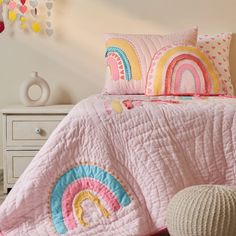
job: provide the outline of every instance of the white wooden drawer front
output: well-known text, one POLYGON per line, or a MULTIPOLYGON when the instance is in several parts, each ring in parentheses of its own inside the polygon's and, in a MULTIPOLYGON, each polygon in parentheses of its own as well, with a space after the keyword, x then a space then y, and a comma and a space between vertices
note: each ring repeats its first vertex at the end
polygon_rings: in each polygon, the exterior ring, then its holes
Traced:
POLYGON ((7 118, 7 146, 42 146, 56 127, 65 116, 63 115, 41 115, 43 116, 35 115, 17 115, 19 116, 12 115, 8 115, 7 118))
POLYGON ((14 184, 20 176, 24 171, 34 157, 37 153, 37 151, 7 151, 6 155, 7 157, 6 166, 7 164, 7 183, 10 184, 14 184))

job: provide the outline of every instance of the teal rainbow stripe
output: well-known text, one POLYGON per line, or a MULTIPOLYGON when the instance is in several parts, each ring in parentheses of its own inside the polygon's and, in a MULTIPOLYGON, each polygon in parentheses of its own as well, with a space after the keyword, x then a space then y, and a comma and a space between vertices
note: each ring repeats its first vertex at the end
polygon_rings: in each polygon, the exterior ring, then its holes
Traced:
POLYGON ((105 56, 107 57, 109 53, 110 53, 114 52, 118 54, 122 61, 124 66, 125 77, 127 81, 130 81, 132 78, 131 67, 128 59, 124 51, 117 47, 111 47, 107 48, 105 56))
POLYGON ((62 200, 63 194, 66 189, 69 185, 75 181, 85 178, 91 178, 95 179, 103 184, 109 188, 111 192, 115 195, 120 205, 124 207, 130 204, 131 200, 130 198, 120 183, 110 174, 97 166, 93 165, 81 165, 70 170, 63 175, 59 179, 55 185, 51 193, 50 200, 50 205, 52 217, 52 220, 56 230, 60 234, 65 234, 68 230, 64 222, 62 210, 62 200))

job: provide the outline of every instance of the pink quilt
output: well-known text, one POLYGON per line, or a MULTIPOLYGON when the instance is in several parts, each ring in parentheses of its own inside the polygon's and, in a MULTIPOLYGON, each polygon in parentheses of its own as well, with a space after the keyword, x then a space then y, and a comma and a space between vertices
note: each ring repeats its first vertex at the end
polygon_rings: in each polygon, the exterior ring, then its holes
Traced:
POLYGON ((219 184, 234 185, 236 181, 236 100, 228 98, 213 98, 163 97, 147 98, 139 96, 120 97, 97 95, 80 102, 60 124, 20 178, 0 208, 0 235, 9 236, 51 236, 55 235, 108 236, 146 236, 157 233, 165 227, 165 216, 167 205, 172 196, 180 190, 191 185, 204 184, 219 184))

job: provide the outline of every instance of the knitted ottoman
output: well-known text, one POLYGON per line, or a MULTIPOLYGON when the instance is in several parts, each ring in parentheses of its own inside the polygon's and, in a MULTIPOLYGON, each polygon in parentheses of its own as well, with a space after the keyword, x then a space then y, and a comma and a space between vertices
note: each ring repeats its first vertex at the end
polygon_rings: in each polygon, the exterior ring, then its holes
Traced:
POLYGON ((187 188, 176 194, 170 202, 167 211, 167 226, 171 236, 236 236, 236 188, 216 185, 200 185, 187 188))

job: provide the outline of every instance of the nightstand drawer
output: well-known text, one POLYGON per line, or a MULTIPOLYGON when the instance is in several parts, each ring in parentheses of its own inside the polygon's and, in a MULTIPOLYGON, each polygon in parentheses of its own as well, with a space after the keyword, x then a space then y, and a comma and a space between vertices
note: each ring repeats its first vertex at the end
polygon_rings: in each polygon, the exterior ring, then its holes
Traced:
POLYGON ((7 117, 7 138, 6 142, 7 146, 42 146, 56 127, 65 116, 63 115, 44 115, 40 116, 32 115, 19 115, 15 116, 11 115, 7 117))
POLYGON ((72 109, 73 105, 56 105, 52 106, 30 107, 20 106, 13 106, 7 107, 1 110, 2 115, 2 120, 3 128, 2 126, 3 136, 3 153, 4 175, 4 193, 7 193, 14 185, 14 184, 21 174, 25 169, 33 158, 37 152, 43 145, 47 140, 50 135, 63 118, 67 115, 70 110, 72 109))
POLYGON ((34 157, 37 153, 37 151, 7 151, 6 155, 7 159, 6 161, 7 181, 8 184, 14 184, 20 176, 24 171, 34 157))

